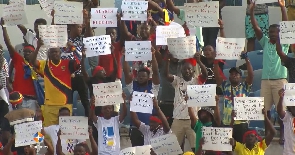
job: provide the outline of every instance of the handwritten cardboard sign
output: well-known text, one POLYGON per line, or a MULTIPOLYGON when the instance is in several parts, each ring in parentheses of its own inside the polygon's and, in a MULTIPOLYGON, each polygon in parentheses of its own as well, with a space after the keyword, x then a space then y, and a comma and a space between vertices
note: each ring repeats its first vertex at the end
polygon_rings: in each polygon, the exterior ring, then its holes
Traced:
POLYGON ((33 122, 28 122, 14 125, 15 134, 15 147, 25 146, 35 144, 37 143, 34 140, 34 136, 37 132, 41 132, 42 126, 42 121, 35 121, 33 122))
POLYGON ((218 37, 216 41, 216 59, 234 60, 239 60, 242 52, 244 50, 245 44, 245 38, 224 38, 218 37))
POLYGON ((185 37, 185 35, 180 33, 181 31, 179 29, 183 28, 178 26, 178 25, 171 25, 167 26, 157 26, 156 29, 156 45, 167 45, 167 38, 172 38, 185 37))
POLYGON ((211 1, 209 2, 190 3, 186 3, 184 4, 185 16, 186 22, 192 25, 200 27, 220 27, 218 23, 219 15, 219 2, 217 1, 211 1))
POLYGON ((280 38, 280 43, 285 44, 291 44, 295 43, 295 21, 284 21, 280 22, 280 34, 279 32, 280 38))
POLYGON ((93 27, 117 27, 117 18, 116 16, 118 8, 91 8, 91 13, 90 26, 93 27))
POLYGON ((112 105, 116 104, 120 104, 124 102, 122 96, 122 86, 121 81, 115 81, 117 82, 103 83, 97 84, 93 84, 93 91, 95 98, 95 105, 98 106, 112 105))
POLYGON ((261 4, 270 3, 279 2, 276 0, 254 0, 255 2, 255 4, 261 4))
POLYGON ((193 58, 196 52, 196 37, 194 36, 187 36, 189 37, 177 38, 167 38, 167 42, 169 51, 173 56, 174 58, 181 59, 181 60, 184 59, 193 58))
POLYGON ((152 114, 153 106, 153 99, 154 95, 149 93, 140 92, 134 91, 132 96, 132 100, 130 102, 130 111, 144 113, 148 113, 152 114))
POLYGON ((288 83, 284 85, 284 88, 285 92, 283 102, 285 106, 295 106, 295 83, 288 83))
POLYGON ((42 39, 44 43, 44 47, 50 48, 65 47, 66 47, 67 42, 68 40, 67 25, 39 25, 38 27, 39 31, 39 35, 41 39, 42 39))
POLYGON ((54 8, 54 0, 38 0, 42 8, 42 11, 43 9, 48 17, 52 17, 51 14, 51 13, 54 8))
POLYGON ((83 3, 81 2, 77 2, 59 1, 55 1, 54 4, 54 8, 55 12, 54 17, 54 23, 57 24, 83 24, 83 3))
POLYGON ((188 85, 187 88, 188 102, 187 100, 188 107, 194 107, 211 106, 216 106, 215 95, 216 97, 216 84, 208 84, 204 85, 188 85))
POLYGON ((141 21, 146 21, 147 19, 147 13, 148 5, 148 1, 129 1, 123 0, 122 3, 121 7, 123 16, 121 19, 124 20, 141 21))
POLYGON ((84 47, 86 48, 86 57, 91 57, 101 55, 106 55, 111 54, 111 40, 110 35, 100 35, 102 36, 98 36, 83 38, 84 47))
POLYGON ((26 1, 24 0, 9 0, 9 4, 20 3, 26 5, 26 1))
POLYGON ((264 97, 234 97, 234 109, 236 113, 235 121, 236 120, 264 120, 264 116, 262 112, 262 110, 264 107, 264 97))
POLYGON ((88 119, 87 117, 79 116, 61 116, 63 117, 59 117, 59 122, 61 133, 61 139, 87 139, 89 138, 88 125, 88 119))
POLYGON ((204 144, 202 148, 203 150, 222 151, 232 151, 232 145, 230 144, 230 140, 232 137, 232 128, 226 128, 208 127, 203 127, 202 130, 202 134, 204 138, 204 144))
POLYGON ((124 150, 121 150, 119 155, 150 155, 151 150, 149 149, 151 149, 151 145, 145 145, 143 146, 131 147, 123 149, 124 150))
POLYGON ((178 155, 184 153, 179 145, 179 144, 175 135, 173 134, 167 134, 162 136, 161 136, 154 138, 153 138, 150 140, 152 148, 153 148, 154 152, 158 155, 178 155))
POLYGON ((152 60, 151 43, 151 41, 125 41, 125 60, 128 61, 142 61, 146 62, 150 60, 152 60))
POLYGON ((28 23, 25 10, 25 4, 21 3, 13 3, 9 5, 5 5, 3 8, 3 17, 2 15, 5 25, 6 26, 12 26, 22 24, 26 24, 28 23))

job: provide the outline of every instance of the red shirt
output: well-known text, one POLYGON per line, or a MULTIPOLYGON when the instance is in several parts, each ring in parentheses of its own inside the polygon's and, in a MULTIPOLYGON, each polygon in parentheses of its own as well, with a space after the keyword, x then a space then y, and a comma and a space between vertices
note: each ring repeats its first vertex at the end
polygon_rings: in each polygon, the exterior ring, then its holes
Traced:
POLYGON ((24 67, 26 64, 24 59, 18 52, 14 52, 12 59, 12 63, 13 63, 15 69, 15 73, 13 85, 13 91, 18 91, 23 95, 32 96, 36 96, 36 94, 32 78, 30 77, 26 79, 24 77, 25 74, 24 67))
MULTIPOLYGON (((110 53, 109 55, 101 55, 99 56, 99 60, 98 65, 103 67, 104 68, 106 72, 106 76, 108 76, 108 77, 112 74, 114 69, 114 65, 113 61, 114 61, 113 57, 110 53)), ((113 50, 116 59, 118 68, 117 71, 117 78, 120 79, 122 78, 122 66, 121 62, 122 54, 122 47, 120 43, 121 42, 116 42, 112 44, 114 47, 114 52, 113 50)))

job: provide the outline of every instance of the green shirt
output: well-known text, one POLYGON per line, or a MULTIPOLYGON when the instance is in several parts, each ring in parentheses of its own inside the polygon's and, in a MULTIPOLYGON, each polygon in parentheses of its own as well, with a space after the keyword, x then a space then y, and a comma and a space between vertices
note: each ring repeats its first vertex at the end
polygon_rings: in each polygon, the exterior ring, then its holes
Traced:
MULTIPOLYGON (((272 44, 267 36, 263 35, 263 36, 259 41, 260 44, 263 48, 263 61, 262 78, 263 80, 268 79, 282 79, 287 78, 287 68, 285 67, 281 64, 281 60, 276 50, 276 44, 272 44)), ((283 44, 282 47, 283 52, 286 54, 287 54, 289 49, 289 45, 287 44, 283 44)))

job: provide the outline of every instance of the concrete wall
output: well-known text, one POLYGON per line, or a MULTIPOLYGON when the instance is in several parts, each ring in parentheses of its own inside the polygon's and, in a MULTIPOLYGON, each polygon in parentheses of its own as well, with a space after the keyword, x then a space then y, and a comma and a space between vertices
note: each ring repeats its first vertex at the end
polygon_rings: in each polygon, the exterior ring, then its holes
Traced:
MULTIPOLYGON (((245 33, 244 21, 246 7, 244 3, 243 6, 229 6, 225 7, 222 11, 223 20, 225 25, 225 29, 226 37, 231 38, 240 38, 245 37, 244 33, 245 33)), ((51 23, 51 19, 46 16, 44 12, 40 9, 40 5, 27 5, 26 8, 28 23, 28 24, 24 25, 28 28, 34 29, 33 28, 33 23, 36 18, 44 18, 49 22, 47 23, 51 23)), ((23 42, 22 38, 22 34, 16 26, 11 26, 13 27, 8 27, 8 31, 13 45, 15 45, 23 42)), ((271 24, 277 23, 281 20, 281 16, 280 9, 277 7, 269 7, 270 23, 271 24)), ((114 7, 114 0, 101 0, 101 7, 114 7)), ((103 28, 99 28, 95 30, 96 35, 100 35, 105 33, 105 29, 103 28)), ((5 45, 3 39, 0 39, 0 44, 5 45)), ((0 5, 0 10, 2 10, 5 5, 0 5)), ((0 16, 2 16, 2 11, 1 11, 0 16)), ((1 33, 2 35, 2 29, 1 31, 0 29, 1 33)), ((179 22, 177 19, 175 20, 179 22)))

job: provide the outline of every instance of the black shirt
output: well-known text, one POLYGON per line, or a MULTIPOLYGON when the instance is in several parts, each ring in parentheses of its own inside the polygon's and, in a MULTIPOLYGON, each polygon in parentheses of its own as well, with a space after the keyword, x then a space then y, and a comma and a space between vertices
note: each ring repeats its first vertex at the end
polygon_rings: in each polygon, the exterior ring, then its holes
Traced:
MULTIPOLYGON (((213 64, 209 64, 206 58, 207 57, 201 56, 201 61, 205 66, 207 70, 208 74, 208 77, 205 83, 206 84, 216 84, 215 76, 214 75, 213 68, 214 64, 212 63, 213 64)), ((216 92, 217 95, 223 95, 222 91, 220 87, 217 87, 216 92)), ((220 62, 219 61, 219 66, 222 71, 223 71, 223 69, 224 63, 220 62)))

